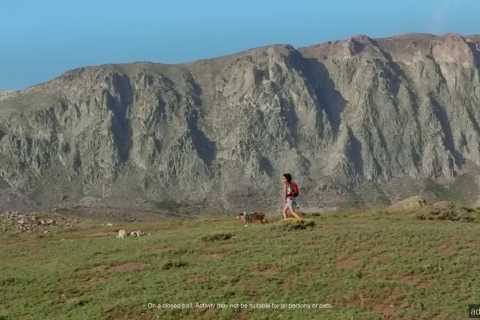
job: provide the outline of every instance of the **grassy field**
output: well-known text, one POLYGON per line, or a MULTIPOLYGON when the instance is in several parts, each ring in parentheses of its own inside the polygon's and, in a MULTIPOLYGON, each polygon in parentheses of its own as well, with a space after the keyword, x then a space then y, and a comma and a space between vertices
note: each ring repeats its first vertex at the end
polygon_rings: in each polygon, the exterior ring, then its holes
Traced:
POLYGON ((245 227, 232 218, 212 217, 189 219, 162 219, 156 222, 107 226, 92 222, 70 231, 56 231, 45 235, 3 233, 0 238, 0 319, 291 319, 468 319, 467 304, 480 303, 480 224, 442 221, 419 221, 410 214, 388 214, 377 212, 343 213, 312 217, 315 226, 301 230, 290 229, 278 222, 264 225, 249 225, 245 227), (151 234, 139 238, 115 239, 115 230, 123 227, 129 230, 141 229, 151 234), (195 304, 226 304, 222 310, 220 305, 201 307, 195 304), (300 309, 296 304, 309 304, 313 309, 300 309), (330 304, 332 308, 315 308, 315 304, 330 304), (167 304, 190 304, 181 309, 167 304))

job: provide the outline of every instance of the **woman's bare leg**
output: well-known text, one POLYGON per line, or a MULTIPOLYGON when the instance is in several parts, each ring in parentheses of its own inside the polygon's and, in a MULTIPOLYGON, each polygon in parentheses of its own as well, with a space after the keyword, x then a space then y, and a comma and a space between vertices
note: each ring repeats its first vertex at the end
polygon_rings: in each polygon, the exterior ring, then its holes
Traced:
POLYGON ((291 208, 290 211, 291 213, 296 219, 301 220, 303 219, 295 212, 293 208, 291 208))
POLYGON ((287 214, 288 207, 285 206, 283 209, 282 214, 283 214, 283 218, 285 221, 288 217, 288 212, 287 214))
POLYGON ((289 200, 286 205, 284 209, 284 216, 288 216, 287 211, 288 210, 296 219, 301 220, 303 219, 294 211, 292 202, 293 201, 289 200))

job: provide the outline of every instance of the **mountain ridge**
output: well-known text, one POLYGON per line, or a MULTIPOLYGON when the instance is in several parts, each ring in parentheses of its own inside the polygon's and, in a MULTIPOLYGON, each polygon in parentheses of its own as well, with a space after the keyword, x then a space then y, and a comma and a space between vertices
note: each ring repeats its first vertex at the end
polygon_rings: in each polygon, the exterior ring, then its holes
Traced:
POLYGON ((362 35, 300 48, 279 44, 255 48, 218 58, 204 59, 185 64, 167 64, 149 63, 115 64, 77 68, 51 80, 0 99, 0 177, 4 184, 4 192, 15 190, 43 206, 76 205, 86 197, 94 197, 99 204, 139 206, 147 204, 161 208, 166 203, 187 207, 231 210, 248 206, 272 208, 279 202, 279 175, 289 170, 301 181, 305 205, 316 207, 359 201, 363 204, 382 202, 387 203, 410 192, 425 192, 433 198, 437 195, 424 186, 433 179, 442 188, 465 174, 475 180, 480 160, 480 83, 479 79, 480 37, 454 34, 432 36, 408 35, 375 39, 362 35), (407 181, 412 190, 396 190, 397 179, 407 181))
POLYGON ((237 56, 248 53, 253 50, 262 49, 279 46, 289 46, 297 50, 300 50, 334 43, 345 42, 357 36, 364 36, 374 40, 412 39, 417 38, 425 40, 429 38, 438 40, 446 37, 450 35, 457 35, 466 39, 469 40, 480 43, 480 34, 463 35, 456 33, 435 34, 431 33, 419 33, 412 32, 408 33, 403 33, 392 36, 376 37, 372 37, 362 34, 352 36, 349 38, 341 40, 328 40, 315 44, 296 47, 287 43, 274 43, 246 49, 231 53, 219 56, 195 59, 194 60, 180 63, 167 63, 151 61, 139 61, 120 63, 110 63, 82 66, 68 70, 50 80, 45 81, 19 90, 3 90, 3 92, 18 92, 30 89, 29 88, 38 86, 70 73, 83 70, 85 69, 127 65, 153 65, 176 66, 184 66, 204 62, 237 56))

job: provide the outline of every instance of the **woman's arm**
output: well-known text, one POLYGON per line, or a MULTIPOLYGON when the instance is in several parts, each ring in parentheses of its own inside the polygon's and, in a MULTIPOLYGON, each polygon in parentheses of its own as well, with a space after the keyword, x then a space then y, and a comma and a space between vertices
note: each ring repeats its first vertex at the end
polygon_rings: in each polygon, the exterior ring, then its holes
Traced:
POLYGON ((290 183, 287 183, 285 187, 285 194, 286 194, 285 198, 289 197, 293 197, 293 189, 290 183), (287 189, 288 189, 287 185, 289 185, 290 189, 290 192, 287 193, 287 189))

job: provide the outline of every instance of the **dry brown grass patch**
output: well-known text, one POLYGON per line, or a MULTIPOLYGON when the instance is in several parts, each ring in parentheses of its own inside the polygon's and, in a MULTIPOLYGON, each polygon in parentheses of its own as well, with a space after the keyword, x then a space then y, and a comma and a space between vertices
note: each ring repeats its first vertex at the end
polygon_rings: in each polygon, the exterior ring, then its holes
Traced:
POLYGON ((108 271, 115 272, 133 272, 142 271, 146 268, 146 264, 139 262, 127 262, 120 264, 114 265, 108 268, 108 271))

